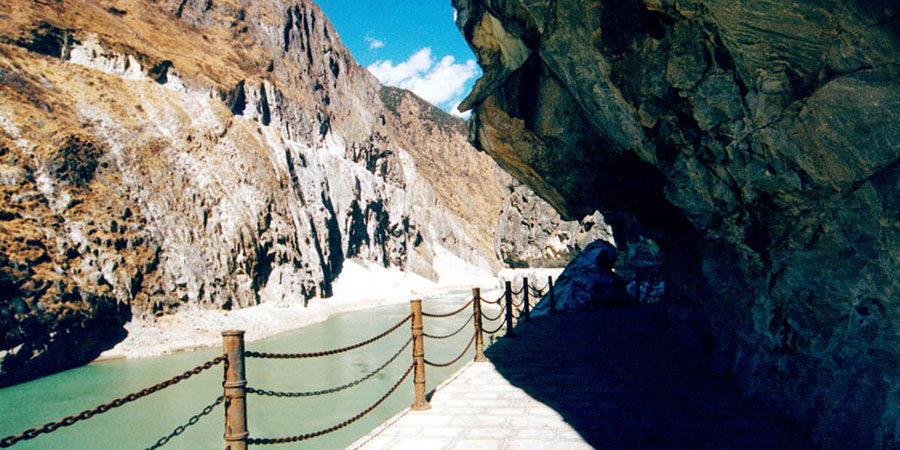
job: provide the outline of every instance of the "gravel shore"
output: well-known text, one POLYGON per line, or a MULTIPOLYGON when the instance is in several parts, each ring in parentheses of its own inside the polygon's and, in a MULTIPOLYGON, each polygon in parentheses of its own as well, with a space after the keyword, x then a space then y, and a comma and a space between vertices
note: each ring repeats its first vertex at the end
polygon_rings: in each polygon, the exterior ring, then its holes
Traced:
POLYGON ((189 306, 175 314, 159 317, 154 321, 133 321, 125 325, 129 335, 113 348, 101 354, 95 361, 151 357, 204 347, 221 345, 221 331, 232 329, 246 330, 245 339, 250 342, 326 320, 331 315, 344 312, 406 302, 412 299, 435 295, 463 287, 493 288, 500 285, 500 279, 446 252, 441 252, 441 261, 435 265, 440 277, 437 283, 413 274, 353 260, 346 261, 343 270, 333 286, 334 296, 325 299, 313 298, 305 307, 300 299, 296 305, 275 305, 267 303, 234 311, 204 309, 189 306))

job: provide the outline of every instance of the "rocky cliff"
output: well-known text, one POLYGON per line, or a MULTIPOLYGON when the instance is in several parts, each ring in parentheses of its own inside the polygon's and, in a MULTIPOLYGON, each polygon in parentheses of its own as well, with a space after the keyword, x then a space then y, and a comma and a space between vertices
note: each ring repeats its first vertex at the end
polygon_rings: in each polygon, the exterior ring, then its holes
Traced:
MULTIPOLYGON (((0 50, 0 193, 0 247, 2 385, 88 361, 123 336, 122 324, 134 315, 152 317, 188 304, 229 310, 265 302, 294 303, 327 296, 345 258, 359 258, 436 278, 431 262, 438 244, 487 269, 498 265, 493 253, 482 248, 484 229, 469 230, 452 207, 438 207, 444 198, 420 175, 397 130, 400 126, 382 103, 378 81, 354 62, 319 9, 310 2, 13 2, 4 14, 0 50)), ((422 154, 437 147, 437 131, 419 134, 422 154)), ((482 195, 500 199, 498 188, 482 195)))
MULTIPOLYGON (((233 1, 12 2, 0 19, 0 237, 0 386, 85 363, 124 337, 123 324, 134 317, 149 319, 185 307, 233 309, 267 302, 286 305, 331 296, 331 285, 346 258, 357 258, 438 279, 433 263, 437 245, 488 271, 501 267, 494 240, 505 187, 511 180, 494 161, 468 144, 464 123, 403 90, 383 86, 355 62, 317 6, 308 1, 233 1)), ((521 229, 505 227, 513 241, 521 229)))
MULTIPOLYGON (((380 85, 367 71, 354 63, 317 7, 310 2, 14 2, 5 13, 0 58, 0 112, 3 183, 1 284, 2 385, 86 362, 122 337, 122 323, 134 315, 147 318, 190 305, 209 308, 240 308, 264 302, 295 303, 328 295, 345 258, 354 257, 435 277, 430 265, 436 240, 420 210, 431 208, 435 195, 416 172, 414 160, 393 140, 379 95, 380 85)), ((458 226, 459 238, 447 246, 452 250, 475 245, 458 226)), ((482 253, 472 261, 487 266, 491 255, 482 253)), ((451 229, 456 218, 448 211, 443 217, 451 229)))
POLYGON ((504 264, 513 268, 563 268, 590 243, 596 240, 614 242, 612 231, 605 222, 603 216, 597 211, 579 220, 563 220, 553 207, 520 182, 513 179, 507 184, 494 237, 495 245, 504 264))
POLYGON ((897 447, 900 443, 900 354, 896 345, 900 330, 900 221, 896 202, 900 191, 900 8, 892 1, 670 0, 582 1, 578 0, 454 0, 460 29, 473 48, 485 73, 461 108, 473 108, 469 134, 475 143, 569 218, 599 209, 613 227, 621 247, 647 238, 658 244, 668 272, 673 315, 708 328, 715 338, 714 360, 720 368, 733 372, 749 394, 764 399, 808 425, 816 441, 827 448, 897 447), (687 308, 699 312, 695 317, 680 312, 687 308))
MULTIPOLYGON (((613 242, 612 231, 597 210, 579 220, 563 220, 554 208, 530 189, 501 169, 494 160, 475 150, 467 138, 465 122, 429 104, 409 91, 385 86, 381 92, 386 107, 395 117, 395 134, 418 163, 417 169, 438 194, 438 210, 447 209, 456 213, 462 220, 462 225, 476 240, 478 250, 497 256, 505 267, 563 267, 589 243, 598 239, 613 242)), ((440 225, 448 221, 437 219, 435 231, 442 241, 453 240, 440 225)))
POLYGON ((464 121, 439 109, 406 90, 386 86, 381 89, 381 95, 393 134, 397 142, 408 151, 417 164, 416 169, 433 191, 428 202, 433 205, 424 218, 431 228, 430 232, 442 242, 446 242, 469 261, 480 255, 490 255, 491 267, 496 272, 499 266, 492 240, 496 227, 496 216, 503 202, 502 191, 510 177, 488 156, 475 150, 467 139, 464 121), (441 218, 442 211, 452 211, 459 220, 449 221, 441 218), (465 247, 451 244, 467 236, 475 240, 465 247))

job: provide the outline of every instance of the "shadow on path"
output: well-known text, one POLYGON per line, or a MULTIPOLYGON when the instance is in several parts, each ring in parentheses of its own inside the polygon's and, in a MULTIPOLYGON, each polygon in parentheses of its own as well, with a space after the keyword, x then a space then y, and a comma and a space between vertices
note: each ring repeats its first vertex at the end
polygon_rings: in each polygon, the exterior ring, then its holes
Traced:
POLYGON ((807 436, 793 422, 780 418, 758 404, 744 400, 728 377, 713 375, 699 357, 676 356, 668 334, 665 310, 658 306, 643 306, 635 308, 577 313, 559 313, 542 317, 516 327, 516 338, 499 340, 484 352, 500 373, 513 384, 556 411, 594 448, 697 449, 788 449, 813 448, 807 436))

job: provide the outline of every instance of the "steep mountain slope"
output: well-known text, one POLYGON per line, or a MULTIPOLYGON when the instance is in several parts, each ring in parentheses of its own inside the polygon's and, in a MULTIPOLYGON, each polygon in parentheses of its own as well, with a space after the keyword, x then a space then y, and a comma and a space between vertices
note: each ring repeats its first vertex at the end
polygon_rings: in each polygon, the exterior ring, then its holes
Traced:
POLYGON ((327 296, 345 258, 356 257, 436 278, 431 265, 434 245, 443 245, 484 267, 498 266, 491 253, 481 250, 450 210, 434 208, 439 198, 415 170, 415 161, 400 147, 384 114, 377 80, 353 62, 318 8, 312 3, 244 2, 70 2, 15 2, 4 20, 0 86, 4 95, 0 141, 3 174, 2 261, 3 310, 3 384, 83 362, 122 337, 121 325, 132 313, 144 316, 163 313, 187 303, 227 309, 268 302, 289 303, 327 296))
POLYGON ((489 156, 475 150, 468 141, 464 121, 453 116, 429 104, 411 92, 401 89, 386 86, 380 91, 393 133, 401 147, 407 149, 417 164, 418 171, 434 190, 441 207, 458 215, 470 235, 475 237, 479 251, 493 255, 495 252, 492 239, 496 225, 496 216, 501 207, 503 187, 512 180, 489 156))
POLYGON ((355 63, 316 4, 306 1, 100 1, 68 0, 49 2, 13 1, 0 15, 0 301, 0 386, 87 362, 124 337, 123 324, 135 316, 146 320, 184 307, 237 309, 265 302, 288 306, 328 296, 346 258, 356 258, 438 279, 433 263, 437 245, 490 272, 501 267, 494 245, 496 220, 508 176, 486 155, 475 151, 466 141, 464 124, 405 91, 382 87, 372 75, 355 63))
POLYGON ((501 169, 495 161, 482 152, 476 151, 467 138, 465 122, 431 105, 408 91, 385 86, 381 92, 385 105, 395 116, 395 134, 417 162, 417 169, 436 191, 440 205, 456 213, 463 220, 463 225, 476 240, 480 249, 498 256, 504 265, 512 267, 563 267, 589 243, 597 239, 613 240, 612 233, 602 216, 597 211, 579 220, 564 220, 546 201, 535 195, 533 191, 501 169))
POLYGON ((733 372, 747 390, 808 424, 818 442, 830 448, 896 448, 900 443, 900 300, 900 219, 897 206, 900 182, 900 8, 892 1, 670 0, 585 1, 573 0, 454 0, 459 26, 486 72, 461 108, 475 108, 470 127, 477 145, 567 216, 578 216, 598 208, 612 225, 622 245, 648 237, 657 243, 667 264, 670 294, 681 307, 671 307, 673 322, 709 327, 715 337, 714 360, 720 369, 733 372))
POLYGON ((406 155, 386 137, 376 80, 353 62, 315 5, 303 2, 295 4, 152 2, 75 2, 17 2, 5 22, 2 52, 3 130, 4 208, 3 314, 3 384, 86 361, 120 337, 122 324, 132 313, 144 316, 163 313, 187 303, 228 309, 268 302, 295 302, 319 296, 326 298, 345 258, 354 256, 431 275, 428 231, 404 191, 421 184, 406 155))

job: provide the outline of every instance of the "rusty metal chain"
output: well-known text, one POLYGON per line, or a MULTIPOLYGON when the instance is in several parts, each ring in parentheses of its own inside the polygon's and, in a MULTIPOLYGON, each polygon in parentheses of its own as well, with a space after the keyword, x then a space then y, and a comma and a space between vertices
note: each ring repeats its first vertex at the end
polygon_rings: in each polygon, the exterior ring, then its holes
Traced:
POLYGON ((463 311, 473 304, 474 298, 460 308, 452 312, 444 314, 434 314, 423 312, 422 315, 423 317, 436 318, 444 318, 451 317, 463 311))
POLYGON ((298 398, 325 395, 340 392, 354 387, 366 381, 382 371, 402 354, 408 347, 413 340, 411 336, 402 347, 388 360, 378 368, 363 377, 341 386, 324 390, 304 392, 280 392, 268 390, 261 390, 250 387, 246 387, 246 392, 257 395, 284 398, 298 398))
POLYGON ((276 438, 253 438, 246 440, 249 445, 266 445, 288 443, 301 441, 313 438, 339 430, 355 422, 376 408, 395 392, 396 390, 410 374, 415 366, 415 364, 411 364, 404 374, 395 384, 391 389, 372 405, 355 416, 338 424, 316 432, 292 436, 276 438))
POLYGON ((423 336, 429 338, 438 340, 447 339, 457 335, 464 330, 467 325, 475 318, 474 312, 465 323, 455 331, 449 334, 441 336, 432 335, 427 333, 423 333, 423 336))
POLYGON ((483 328, 483 332, 490 335, 497 333, 501 330, 506 323, 506 318, 503 319, 503 320, 498 326, 495 330, 484 330, 483 328))
POLYGON ((468 352, 475 340, 475 336, 474 333, 468 344, 461 354, 451 361, 446 363, 434 363, 426 359, 424 361, 426 365, 437 367, 447 367, 457 362, 468 352))
POLYGON ((80 421, 89 419, 94 416, 100 414, 151 394, 180 382, 204 371, 226 360, 223 355, 165 381, 139 391, 98 406, 92 409, 85 410, 78 414, 67 417, 59 421, 47 423, 40 427, 26 430, 18 435, 7 436, 0 440, 0 448, 7 448, 20 441, 32 439, 42 434, 53 432, 62 427, 70 426, 80 421))
POLYGON ((211 413, 219 404, 223 403, 225 396, 219 396, 212 404, 208 405, 199 413, 193 416, 184 424, 177 427, 169 434, 161 438, 153 445, 147 448, 146 450, 154 450, 162 447, 168 443, 173 438, 183 433, 188 428, 198 423, 201 418, 211 413))
POLYGON ((245 357, 250 358, 277 359, 301 359, 328 356, 345 352, 365 346, 387 336, 411 319, 412 315, 408 315, 398 323, 378 335, 364 341, 345 347, 331 350, 305 353, 272 353, 249 351, 244 352, 245 357))
POLYGON ((494 317, 491 317, 486 314, 482 311, 481 313, 482 317, 483 318, 491 322, 499 319, 504 315, 504 311, 505 310, 501 309, 498 315, 494 317))

